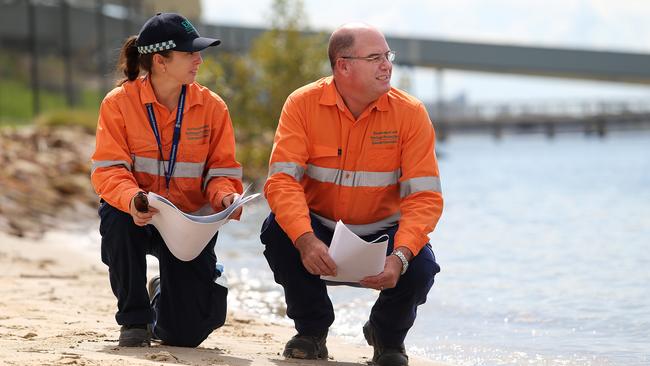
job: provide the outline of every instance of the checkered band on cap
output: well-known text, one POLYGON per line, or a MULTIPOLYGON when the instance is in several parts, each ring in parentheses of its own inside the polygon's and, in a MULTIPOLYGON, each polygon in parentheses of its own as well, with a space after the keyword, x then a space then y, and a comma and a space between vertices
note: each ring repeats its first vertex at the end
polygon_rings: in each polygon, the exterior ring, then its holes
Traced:
POLYGON ((168 40, 170 41, 166 41, 145 46, 141 46, 137 47, 139 53, 142 54, 146 54, 158 52, 175 48, 176 46, 175 42, 172 40, 168 40))

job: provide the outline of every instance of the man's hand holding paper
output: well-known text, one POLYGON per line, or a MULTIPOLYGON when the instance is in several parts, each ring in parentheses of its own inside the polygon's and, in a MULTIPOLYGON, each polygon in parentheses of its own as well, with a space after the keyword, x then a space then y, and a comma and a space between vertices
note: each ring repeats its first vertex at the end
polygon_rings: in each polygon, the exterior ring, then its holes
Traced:
POLYGON ((389 255, 386 259, 383 271, 377 275, 373 276, 368 276, 364 278, 359 282, 362 286, 382 291, 382 290, 395 287, 399 279, 402 267, 401 261, 396 256, 389 255))
MULTIPOLYGON (((380 277, 366 283, 374 285, 378 283, 377 281, 386 281, 387 277, 384 277, 388 239, 387 235, 382 236, 371 242, 367 242, 355 234, 339 220, 336 225, 330 246, 328 251, 336 266, 336 275, 321 275, 321 278, 327 281, 347 283, 359 283, 364 286, 375 288, 375 287, 362 284, 361 281, 374 277, 380 277)), ((377 288, 384 284, 380 284, 377 288)))
POLYGON ((307 271, 313 275, 330 276, 336 276, 336 264, 328 252, 328 247, 319 239, 315 236, 313 232, 309 232, 300 236, 296 241, 295 245, 300 253, 302 262, 307 271))

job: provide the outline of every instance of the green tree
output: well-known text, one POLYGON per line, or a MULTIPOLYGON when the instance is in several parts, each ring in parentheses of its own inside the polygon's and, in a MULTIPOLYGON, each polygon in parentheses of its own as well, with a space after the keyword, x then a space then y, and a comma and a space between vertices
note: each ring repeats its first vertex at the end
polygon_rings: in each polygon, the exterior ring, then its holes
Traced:
POLYGON ((298 0, 275 0, 272 6, 271 19, 271 29, 255 40, 249 53, 244 55, 221 54, 215 59, 207 58, 204 63, 201 82, 219 93, 228 104, 235 129, 235 134, 237 141, 237 157, 244 166, 245 179, 260 180, 266 176, 268 160, 275 130, 282 107, 288 95, 296 89, 329 73, 326 48, 326 39, 323 34, 305 35, 308 27, 302 1, 298 0))

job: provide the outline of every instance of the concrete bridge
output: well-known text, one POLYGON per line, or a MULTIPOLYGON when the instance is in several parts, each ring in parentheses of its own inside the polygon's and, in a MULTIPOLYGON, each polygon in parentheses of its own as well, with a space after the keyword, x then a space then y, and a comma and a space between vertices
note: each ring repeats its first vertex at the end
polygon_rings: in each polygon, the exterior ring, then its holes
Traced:
MULTIPOLYGON (((541 76, 575 79, 607 81, 650 85, 650 54, 557 48, 549 48, 449 41, 415 38, 397 37, 387 34, 387 41, 391 49, 399 53, 395 64, 407 66, 416 66, 440 69, 447 69, 541 76)), ((221 50, 227 50, 233 52, 242 52, 248 49, 252 41, 267 29, 232 26, 209 26, 204 26, 207 34, 217 34, 222 40, 221 50)), ((324 45, 328 35, 323 33, 324 45)))

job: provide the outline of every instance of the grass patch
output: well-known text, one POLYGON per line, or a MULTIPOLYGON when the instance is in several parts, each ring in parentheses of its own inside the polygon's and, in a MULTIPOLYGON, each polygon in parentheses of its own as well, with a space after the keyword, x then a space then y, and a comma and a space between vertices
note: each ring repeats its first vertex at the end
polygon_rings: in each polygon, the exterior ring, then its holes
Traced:
MULTIPOLYGON (((15 80, 0 80, 0 126, 13 126, 31 124, 36 119, 33 115, 33 100, 31 88, 28 84, 15 80)), ((47 115, 54 115, 54 120, 61 121, 60 116, 66 114, 74 121, 78 121, 83 120, 89 116, 94 114, 93 129, 97 119, 96 118, 101 99, 99 92, 94 90, 84 90, 80 92, 78 106, 71 108, 67 106, 66 100, 64 94, 41 90, 40 95, 40 102, 41 116, 37 118, 51 118, 47 115), (80 118, 83 114, 86 117, 80 118)), ((85 127, 87 122, 81 123, 85 127)))
POLYGON ((75 109, 71 110, 57 110, 44 113, 39 116, 36 120, 36 124, 43 126, 50 126, 54 127, 67 126, 79 126, 90 133, 95 133, 98 117, 98 112, 75 109))

